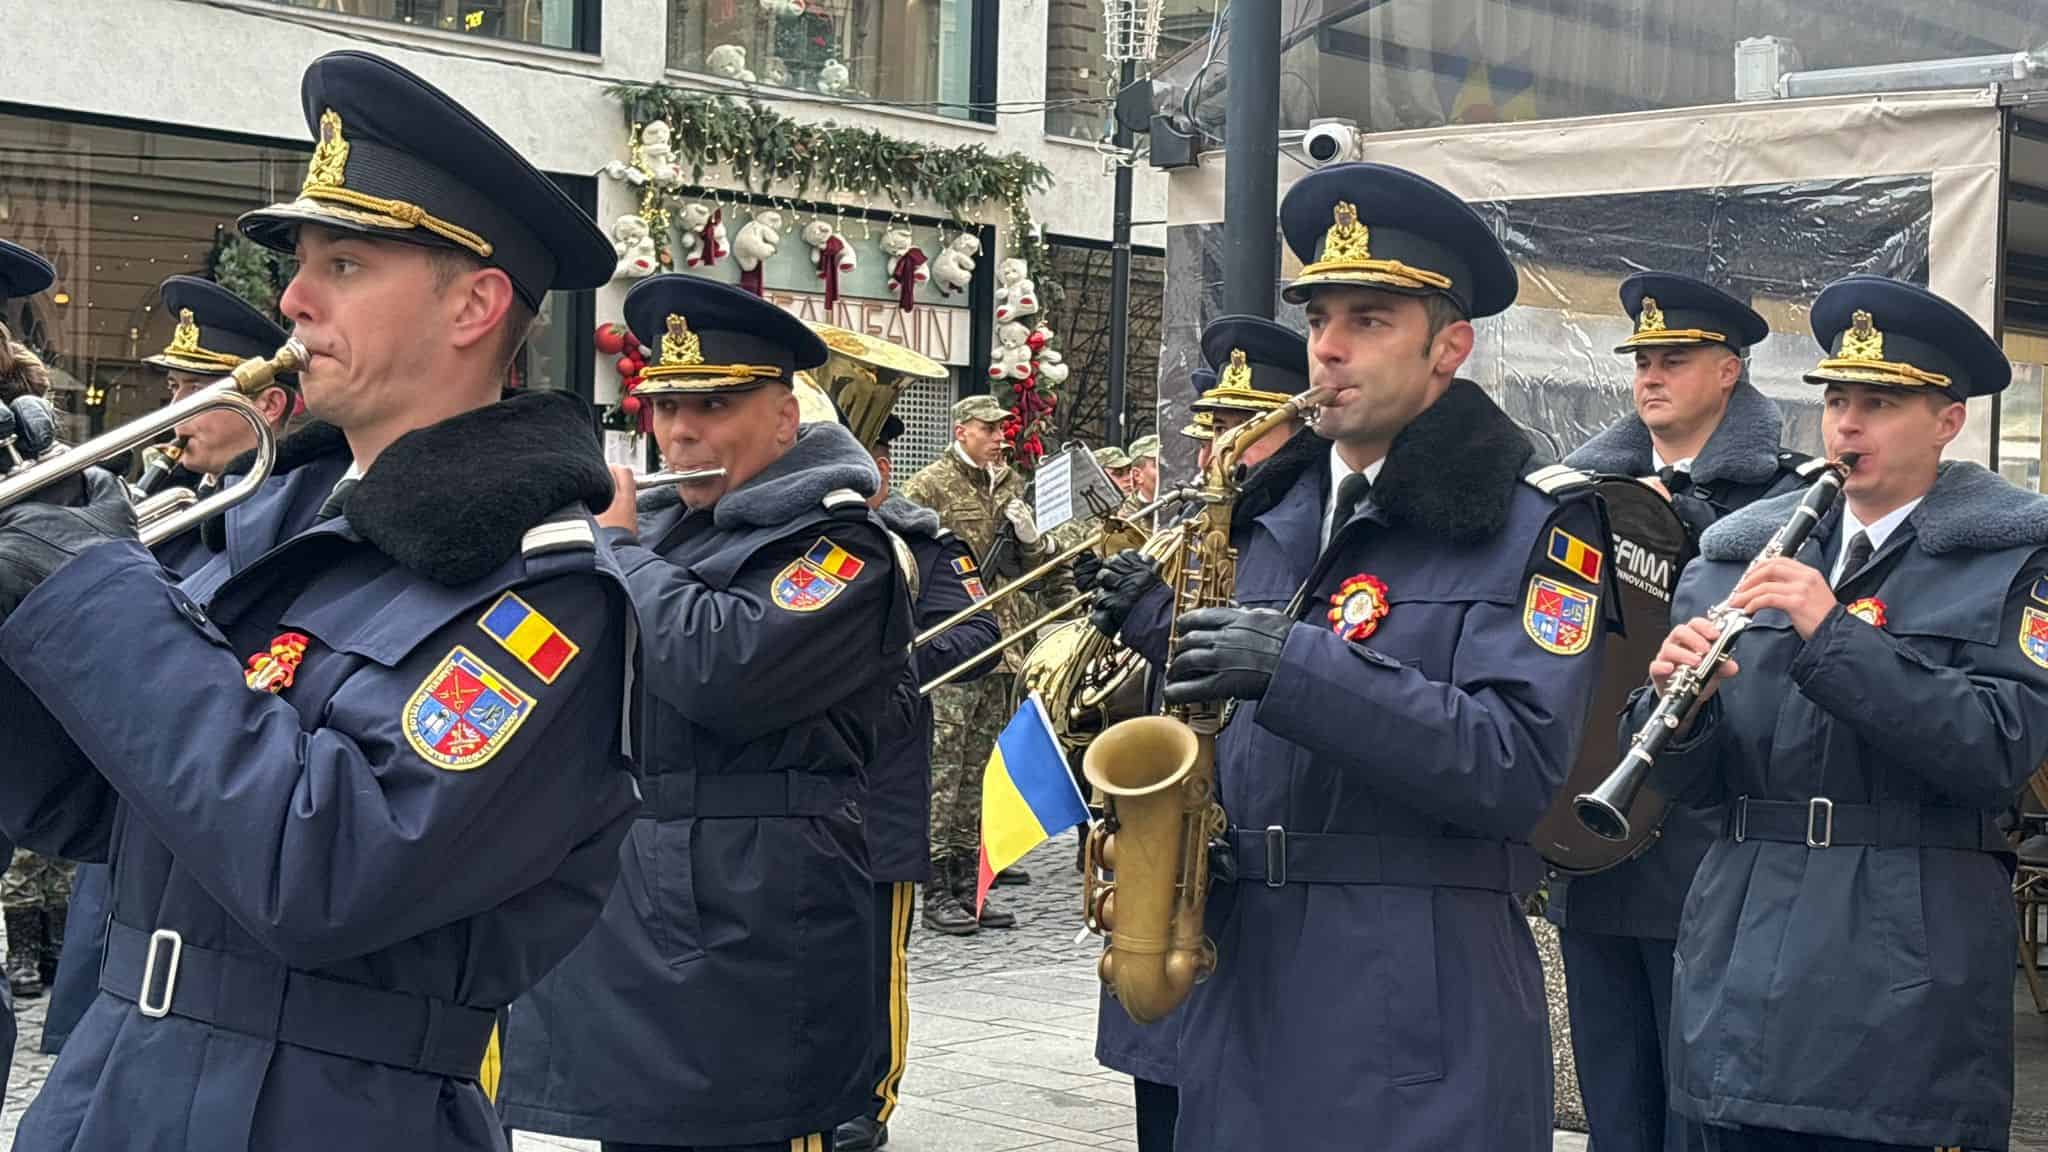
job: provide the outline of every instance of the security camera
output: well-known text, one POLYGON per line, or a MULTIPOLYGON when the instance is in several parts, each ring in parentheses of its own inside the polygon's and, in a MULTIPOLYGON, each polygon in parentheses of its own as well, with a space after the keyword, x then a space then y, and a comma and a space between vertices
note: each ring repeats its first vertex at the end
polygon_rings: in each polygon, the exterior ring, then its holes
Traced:
POLYGON ((1313 120, 1302 138, 1301 145, 1303 151, 1311 162, 1318 167, 1355 158, 1359 142, 1359 131, 1356 122, 1346 119, 1324 118, 1313 120))

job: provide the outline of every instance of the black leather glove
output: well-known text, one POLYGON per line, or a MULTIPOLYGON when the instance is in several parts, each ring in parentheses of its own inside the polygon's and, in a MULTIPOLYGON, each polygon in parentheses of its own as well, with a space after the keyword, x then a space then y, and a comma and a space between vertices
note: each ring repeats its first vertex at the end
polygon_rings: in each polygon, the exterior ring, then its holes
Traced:
POLYGON ((1073 560, 1073 573, 1075 586, 1078 591, 1088 591, 1094 588, 1103 568, 1102 558, 1092 549, 1081 553, 1073 560))
POLYGON ((1285 613, 1270 609, 1208 608, 1185 613, 1177 622, 1179 640, 1170 662, 1163 698, 1168 704, 1179 705, 1228 699, 1257 700, 1266 693, 1294 620, 1285 613))
POLYGON ((1090 622, 1096 630, 1111 638, 1117 637, 1126 619, 1140 598, 1151 588, 1162 583, 1153 561, 1138 551, 1126 549, 1101 562, 1100 569, 1092 582, 1097 593, 1090 610, 1090 622))
POLYGON ((136 538, 135 518, 123 481, 95 467, 82 475, 82 493, 75 504, 60 504, 31 500, 0 510, 0 618, 10 615, 41 582, 80 552, 104 540, 136 538))

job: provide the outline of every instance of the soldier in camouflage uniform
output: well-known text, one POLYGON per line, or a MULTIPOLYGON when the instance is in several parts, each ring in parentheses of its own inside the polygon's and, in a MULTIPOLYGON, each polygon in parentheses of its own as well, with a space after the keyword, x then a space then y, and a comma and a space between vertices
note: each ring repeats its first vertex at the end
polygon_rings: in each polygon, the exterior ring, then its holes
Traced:
POLYGON ((1132 442, 1128 450, 1129 466, 1126 486, 1135 507, 1142 507, 1156 499, 1161 442, 1157 435, 1146 435, 1132 442))
POLYGON ((7 939, 6 978, 15 998, 34 999, 43 996, 45 983, 52 979, 60 956, 75 864, 17 848, 0 884, 0 908, 4 908, 7 939))
MULTIPOLYGON (((994 739, 1008 719, 1015 675, 1022 668, 1023 644, 1004 652, 1001 667, 974 683, 940 688, 933 693, 934 724, 931 811, 931 878, 926 885, 923 920, 927 928, 951 934, 969 934, 979 927, 1012 927, 1016 919, 989 898, 977 919, 972 909, 980 847, 981 780, 994 739)), ((1026 481, 1018 471, 1000 464, 1004 443, 1001 427, 1010 414, 990 395, 964 398, 954 406, 955 440, 948 450, 909 481, 904 496, 937 512, 942 525, 967 542, 983 562, 982 576, 993 584, 1050 556, 1026 505, 1026 481), (1007 571, 991 570, 989 563, 996 554, 1010 559, 998 561, 1007 571)), ((1036 614, 1028 593, 998 601, 995 611, 1005 637, 1030 621, 1036 614)))

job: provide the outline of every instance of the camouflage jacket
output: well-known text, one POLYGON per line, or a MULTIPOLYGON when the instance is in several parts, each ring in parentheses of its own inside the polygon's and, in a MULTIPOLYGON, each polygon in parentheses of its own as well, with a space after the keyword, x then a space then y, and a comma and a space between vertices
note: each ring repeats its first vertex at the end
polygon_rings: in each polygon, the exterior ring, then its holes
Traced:
MULTIPOLYGON (((993 475, 968 463, 956 447, 949 446, 938 458, 914 475, 901 491, 907 499, 936 511, 942 525, 971 545, 978 562, 985 562, 1006 520, 1002 509, 1013 500, 1027 501, 1027 482, 1018 470, 1006 468, 993 475)), ((1026 590, 996 603, 995 612, 1005 637, 1029 623, 1045 607, 1055 606, 1072 594, 1071 574, 1064 570, 1026 590)), ((1020 548, 1021 561, 1027 569, 1054 555, 1049 540, 1020 548)), ((1003 657, 1005 671, 1020 672, 1030 641, 1008 648, 1003 657)), ((992 590, 999 578, 993 573, 986 573, 992 590)))

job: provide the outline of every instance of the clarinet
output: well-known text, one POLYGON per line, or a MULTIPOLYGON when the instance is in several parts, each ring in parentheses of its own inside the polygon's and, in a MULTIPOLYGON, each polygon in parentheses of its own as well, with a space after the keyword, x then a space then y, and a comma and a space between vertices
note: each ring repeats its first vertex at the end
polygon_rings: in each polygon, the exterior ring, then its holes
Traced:
MULTIPOLYGON (((1657 757, 1691 717, 1703 691, 1721 665, 1729 659, 1737 637, 1751 624, 1753 618, 1724 599, 1709 610, 1708 618, 1720 628, 1719 636, 1696 666, 1680 668, 1669 680, 1655 710, 1634 736, 1621 762, 1595 790, 1574 798, 1574 815, 1594 834, 1613 842, 1629 839, 1627 814, 1657 757)), ((1827 462, 1786 523, 1780 527, 1745 570, 1744 575, 1771 559, 1797 554, 1816 525, 1832 510, 1858 454, 1844 454, 1839 460, 1827 462)))

